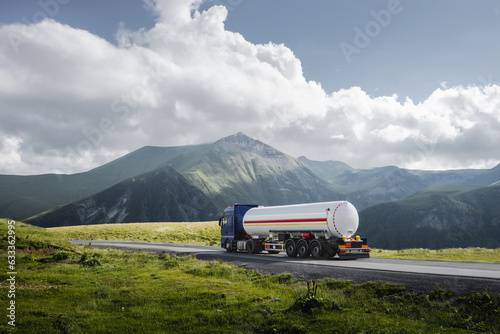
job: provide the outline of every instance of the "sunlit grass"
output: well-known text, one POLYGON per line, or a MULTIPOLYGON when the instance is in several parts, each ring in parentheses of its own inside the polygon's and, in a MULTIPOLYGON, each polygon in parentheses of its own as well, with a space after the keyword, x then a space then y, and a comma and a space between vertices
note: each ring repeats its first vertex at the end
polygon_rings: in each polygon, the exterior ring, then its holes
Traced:
POLYGON ((425 249, 414 249, 390 250, 372 249, 371 254, 372 257, 386 258, 405 259, 441 260, 446 261, 482 262, 500 263, 500 249, 472 248, 452 248, 448 249, 433 250, 425 249))
POLYGON ((116 240, 139 241, 166 243, 182 243, 202 245, 215 245, 220 243, 220 228, 217 222, 193 222, 191 223, 140 223, 118 224, 107 224, 48 228, 47 230, 63 238, 75 240, 116 240))

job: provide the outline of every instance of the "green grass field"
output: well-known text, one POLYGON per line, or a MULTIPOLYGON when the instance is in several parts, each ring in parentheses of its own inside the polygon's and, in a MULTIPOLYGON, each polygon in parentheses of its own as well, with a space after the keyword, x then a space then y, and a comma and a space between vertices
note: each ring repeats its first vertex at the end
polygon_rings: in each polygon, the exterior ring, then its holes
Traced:
POLYGON ((438 250, 420 249, 389 250, 373 249, 370 254, 373 257, 404 259, 440 260, 447 261, 481 262, 500 263, 500 249, 472 248, 453 248, 449 249, 442 249, 438 250))
POLYGON ((48 228, 47 230, 62 238, 76 240, 116 240, 139 241, 170 243, 182 243, 204 245, 215 245, 220 243, 220 228, 217 222, 197 222, 195 223, 140 223, 118 224, 109 224, 48 228))
MULTIPOLYGON (((330 278, 307 282, 290 274, 267 275, 220 261, 200 261, 191 256, 182 257, 171 254, 160 254, 74 246, 67 241, 68 235, 54 229, 43 229, 16 222, 16 284, 15 289, 16 329, 7 324, 8 319, 4 315, 0 324, 0 333, 329 333, 449 333, 500 332, 500 296, 487 292, 466 296, 453 296, 450 291, 438 287, 428 294, 417 294, 406 291, 404 287, 389 283, 373 283, 355 284, 350 281, 330 278)), ((0 271, 1 290, 0 307, 5 310, 10 300, 7 269, 0 271)), ((4 237, 0 241, 0 263, 7 268, 7 220, 0 220, 0 231, 4 237)))
MULTIPOLYGON (((46 230, 62 238, 77 240, 120 240, 139 241, 209 245, 218 245, 220 241, 220 228, 217 222, 198 222, 194 223, 139 223, 94 225, 50 228, 46 230)), ((451 249, 436 250, 422 249, 389 250, 373 249, 371 253, 371 257, 435 260, 500 263, 500 249, 470 248, 455 248, 451 249)))

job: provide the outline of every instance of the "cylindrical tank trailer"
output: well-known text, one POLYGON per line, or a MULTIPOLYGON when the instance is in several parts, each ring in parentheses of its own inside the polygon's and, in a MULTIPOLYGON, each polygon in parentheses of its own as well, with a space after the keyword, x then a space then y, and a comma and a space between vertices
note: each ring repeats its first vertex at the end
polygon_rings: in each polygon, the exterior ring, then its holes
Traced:
POLYGON ((268 207, 258 207, 248 210, 244 216, 243 221, 243 226, 248 235, 254 238, 264 238, 270 235, 288 231, 291 235, 296 236, 301 235, 299 231, 306 231, 313 232, 317 238, 323 237, 327 239, 334 237, 341 238, 345 236, 349 238, 354 235, 358 227, 359 220, 357 211, 351 203, 344 201, 338 201, 336 202, 330 202, 306 204, 268 207))
POLYGON ((310 255, 318 259, 337 256, 341 258, 348 258, 369 257, 370 249, 365 238, 353 237, 358 227, 359 219, 357 211, 353 205, 346 201, 327 202, 265 207, 256 205, 238 204, 225 210, 219 222, 221 229, 221 246, 230 252, 235 251, 242 251, 252 253, 259 253, 263 251, 273 254, 284 252, 290 257, 300 256, 304 258, 310 255))

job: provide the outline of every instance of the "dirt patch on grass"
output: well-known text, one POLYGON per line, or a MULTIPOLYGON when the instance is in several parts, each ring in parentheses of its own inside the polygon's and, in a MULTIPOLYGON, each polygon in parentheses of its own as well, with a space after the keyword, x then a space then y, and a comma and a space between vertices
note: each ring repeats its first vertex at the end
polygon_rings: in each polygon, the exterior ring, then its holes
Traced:
POLYGON ((51 255, 57 251, 61 248, 50 246, 46 247, 38 248, 32 247, 19 249, 18 251, 23 252, 27 254, 37 254, 46 256, 51 255))

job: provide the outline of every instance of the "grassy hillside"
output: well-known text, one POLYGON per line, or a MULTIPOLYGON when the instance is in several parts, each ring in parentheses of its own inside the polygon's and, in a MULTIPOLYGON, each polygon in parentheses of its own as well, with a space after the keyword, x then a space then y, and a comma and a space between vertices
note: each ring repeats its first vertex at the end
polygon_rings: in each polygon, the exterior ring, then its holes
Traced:
MULTIPOLYGON (((389 283, 374 283, 355 284, 347 280, 326 279, 306 282, 289 274, 265 275, 219 261, 203 262, 191 257, 178 257, 174 255, 99 249, 73 246, 52 231, 16 223, 16 234, 18 244, 16 248, 16 328, 9 326, 5 320, 0 323, 0 332, 5 333, 147 333, 323 333, 328 330, 356 333, 466 333, 477 331, 493 333, 500 331, 498 316, 500 309, 500 296, 487 292, 464 296, 453 296, 450 291, 437 288, 427 295, 408 292, 402 287, 389 283)), ((6 263, 7 238, 0 239, 0 262, 6 263)), ((7 275, 2 271, 0 284, 4 292, 7 288, 7 275)), ((6 236, 6 220, 0 220, 0 232, 6 236)), ((8 302, 5 292, 0 299, 3 308, 8 302)))
POLYGON ((74 226, 50 228, 47 230, 59 237, 67 239, 78 240, 116 240, 139 241, 170 243, 182 243, 202 245, 218 245, 220 242, 220 228, 217 221, 212 222, 178 223, 141 223, 119 224, 106 224, 83 226, 74 226))

